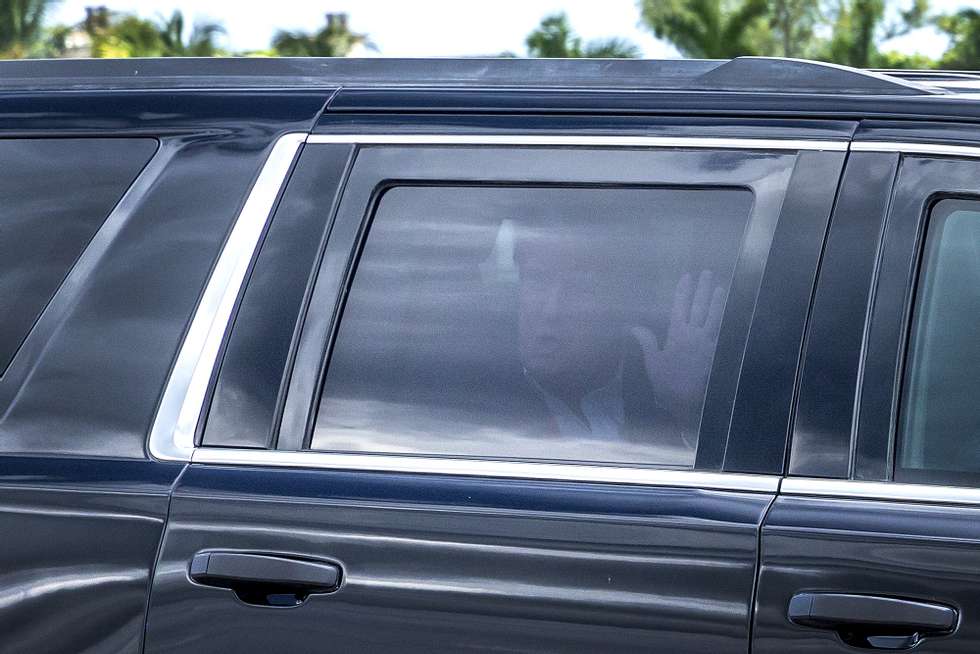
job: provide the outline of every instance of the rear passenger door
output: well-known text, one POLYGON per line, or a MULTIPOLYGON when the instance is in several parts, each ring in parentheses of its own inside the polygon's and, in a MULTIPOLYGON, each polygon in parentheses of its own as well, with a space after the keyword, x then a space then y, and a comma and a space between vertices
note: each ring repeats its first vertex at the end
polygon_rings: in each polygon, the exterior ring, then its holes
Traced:
POLYGON ((980 312, 980 149, 969 143, 976 138, 976 126, 917 127, 882 123, 866 125, 852 147, 820 274, 808 339, 788 478, 763 527, 754 652, 849 652, 856 648, 934 652, 980 652, 980 508, 980 349, 976 325, 980 312))
MULTIPOLYGON (((145 651, 617 651, 746 652, 760 523, 777 489, 809 296, 846 146, 847 125, 764 126, 765 140, 745 126, 711 125, 695 130, 635 121, 611 137, 598 120, 585 135, 569 121, 536 134, 337 132, 328 125, 308 140, 255 258, 203 406, 188 394, 181 413, 201 417, 191 462, 175 490, 151 598, 145 651)), ((173 427, 158 421, 154 437, 174 435, 173 427)), ((215 318, 203 303, 194 323, 215 318)))

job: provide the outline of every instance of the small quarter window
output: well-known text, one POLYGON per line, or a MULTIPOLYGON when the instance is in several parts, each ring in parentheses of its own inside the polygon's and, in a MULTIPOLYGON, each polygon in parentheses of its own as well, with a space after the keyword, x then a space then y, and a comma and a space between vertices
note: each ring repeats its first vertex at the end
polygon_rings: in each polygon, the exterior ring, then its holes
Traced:
POLYGON ((684 467, 693 467, 700 419, 725 306, 754 198, 749 190, 731 188, 501 187, 396 187, 384 193, 373 217, 338 329, 315 422, 311 447, 317 450, 611 462, 684 467))
POLYGON ((980 201, 944 200, 935 205, 929 222, 914 309, 902 398, 896 479, 904 481, 975 484, 980 481, 980 313, 980 201))

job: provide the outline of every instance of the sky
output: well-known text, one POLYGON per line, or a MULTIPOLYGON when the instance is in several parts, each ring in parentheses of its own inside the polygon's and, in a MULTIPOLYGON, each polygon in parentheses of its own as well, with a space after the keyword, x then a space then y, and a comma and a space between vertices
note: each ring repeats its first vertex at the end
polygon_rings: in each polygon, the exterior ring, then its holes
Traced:
MULTIPOLYGON (((677 57, 677 51, 638 26, 639 12, 635 0, 394 0, 278 0, 272 3, 244 0, 62 0, 49 17, 49 23, 73 24, 82 20, 86 6, 104 4, 113 10, 131 12, 147 18, 170 14, 173 9, 181 9, 185 18, 217 20, 228 30, 222 45, 233 51, 258 50, 267 48, 275 31, 279 29, 314 31, 322 25, 326 11, 347 13, 352 31, 368 34, 382 56, 400 57, 494 55, 506 51, 525 54, 524 40, 546 15, 565 10, 574 30, 587 40, 615 36, 623 37, 638 45, 646 58, 677 57)), ((946 48, 946 39, 932 28, 926 28, 889 42, 885 48, 937 57, 946 48)), ((972 4, 971 0, 930 0, 933 10, 948 12, 972 4)))

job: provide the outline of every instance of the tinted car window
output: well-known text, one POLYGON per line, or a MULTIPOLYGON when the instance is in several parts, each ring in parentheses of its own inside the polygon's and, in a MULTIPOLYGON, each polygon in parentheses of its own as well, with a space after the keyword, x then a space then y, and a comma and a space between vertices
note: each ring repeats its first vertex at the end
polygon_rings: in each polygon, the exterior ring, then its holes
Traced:
POLYGON ((754 197, 745 189, 496 187, 394 187, 381 197, 361 254, 329 363, 311 444, 320 450, 618 462, 686 467, 693 466, 700 418, 725 303, 754 197))
POLYGON ((935 205, 929 222, 914 309, 901 407, 899 452, 896 476, 903 479, 927 481, 980 481, 980 402, 977 397, 980 386, 980 341, 976 327, 980 319, 980 202, 945 200, 935 205))
POLYGON ((151 139, 0 139, 0 296, 0 374, 5 371, 20 345, 82 251, 156 149, 156 141, 151 139))

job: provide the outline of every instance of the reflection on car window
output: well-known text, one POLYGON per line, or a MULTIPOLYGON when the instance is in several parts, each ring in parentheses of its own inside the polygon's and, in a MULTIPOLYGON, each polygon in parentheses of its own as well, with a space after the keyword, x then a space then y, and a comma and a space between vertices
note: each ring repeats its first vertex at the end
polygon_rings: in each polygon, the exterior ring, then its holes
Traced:
POLYGON ((930 218, 913 317, 901 406, 899 453, 896 477, 916 481, 980 481, 980 403, 976 392, 980 381, 980 340, 977 336, 977 322, 980 317, 980 202, 945 200, 936 205, 930 218))
POLYGON ((446 187, 398 187, 385 193, 373 218, 338 331, 315 424, 312 448, 324 450, 616 462, 677 466, 693 466, 699 422, 725 304, 752 204, 752 192, 737 189, 446 187))
POLYGON ((0 140, 0 253, 0 377, 4 373, 44 309, 116 204, 156 150, 156 140, 147 138, 17 138, 0 140))

